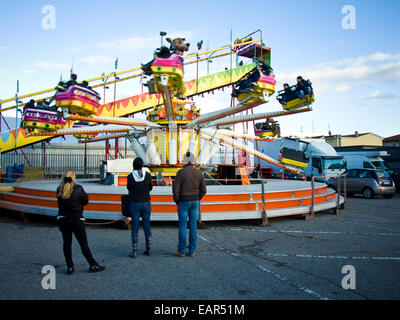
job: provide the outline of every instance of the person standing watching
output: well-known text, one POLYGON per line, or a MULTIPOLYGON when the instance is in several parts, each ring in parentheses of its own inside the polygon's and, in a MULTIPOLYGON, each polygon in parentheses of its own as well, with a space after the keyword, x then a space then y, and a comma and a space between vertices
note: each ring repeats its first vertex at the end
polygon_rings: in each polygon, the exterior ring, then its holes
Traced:
POLYGON ((150 225, 151 206, 150 201, 150 192, 153 188, 152 183, 152 178, 149 172, 143 171, 143 160, 139 157, 133 161, 133 171, 128 175, 127 182, 128 195, 130 202, 130 212, 132 220, 132 230, 131 234, 132 238, 132 252, 131 257, 135 258, 137 257, 139 225, 140 221, 140 217, 142 217, 143 227, 145 235, 146 250, 145 250, 144 254, 149 256, 150 252, 152 236, 150 225))
POLYGON ((188 151, 183 158, 184 167, 177 172, 173 185, 173 199, 177 206, 179 222, 179 239, 177 251, 173 251, 173 255, 179 257, 185 257, 187 226, 188 218, 189 220, 189 240, 188 255, 193 258, 196 254, 197 232, 197 226, 198 214, 200 206, 200 201, 206 193, 206 187, 204 178, 201 172, 194 167, 194 156, 188 151))
POLYGON ((57 189, 57 198, 59 211, 57 218, 57 223, 62 234, 63 240, 63 250, 67 265, 67 273, 70 274, 74 273, 74 267, 72 257, 72 234, 74 234, 81 248, 83 254, 90 265, 89 270, 90 273, 103 271, 105 267, 99 265, 93 257, 89 248, 84 222, 83 213, 83 207, 88 204, 88 196, 82 186, 76 183, 75 178, 75 172, 70 169, 65 172, 62 180, 57 189))

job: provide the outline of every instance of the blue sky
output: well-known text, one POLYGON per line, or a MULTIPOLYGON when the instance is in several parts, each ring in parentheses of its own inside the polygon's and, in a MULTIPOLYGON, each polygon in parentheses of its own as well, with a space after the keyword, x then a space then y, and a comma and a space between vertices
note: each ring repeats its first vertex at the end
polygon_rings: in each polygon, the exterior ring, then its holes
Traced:
MULTIPOLYGON (((297 74, 310 79, 315 87, 316 100, 312 112, 279 118, 282 134, 287 135, 313 135, 328 134, 328 128, 335 134, 349 134, 355 131, 375 133, 384 137, 399 134, 400 104, 400 36, 399 1, 351 1, 317 0, 258 1, 248 2, 232 0, 174 1, 134 1, 122 0, 116 1, 2 0, 0 22, 0 99, 15 96, 16 81, 20 80, 20 94, 54 87, 62 75, 67 78, 74 59, 74 70, 82 80, 114 71, 114 59, 119 58, 118 71, 136 67, 150 60, 154 49, 160 45, 159 31, 164 30, 172 37, 184 36, 191 45, 190 53, 195 51, 196 43, 201 40, 212 49, 229 44, 231 29, 234 38, 243 36, 261 28, 264 43, 272 48, 272 65, 277 81, 277 91, 284 82, 294 83, 297 74), (356 24, 354 30, 344 30, 341 23, 344 16, 341 11, 344 5, 352 5, 356 11, 356 24), (46 5, 52 5, 56 11, 54 31, 42 28, 42 8, 46 5)), ((230 104, 230 94, 226 91, 196 99, 203 112, 226 107, 230 104)), ((132 80, 117 86, 117 98, 124 98, 139 93, 141 89, 138 80, 132 80)), ((257 113, 281 109, 274 96, 269 103, 257 108, 257 113)), ((220 71, 230 63, 226 60, 211 64, 211 72, 220 71)), ((184 79, 190 80, 190 68, 184 79)), ((111 92, 106 97, 107 102, 111 97, 111 92)))

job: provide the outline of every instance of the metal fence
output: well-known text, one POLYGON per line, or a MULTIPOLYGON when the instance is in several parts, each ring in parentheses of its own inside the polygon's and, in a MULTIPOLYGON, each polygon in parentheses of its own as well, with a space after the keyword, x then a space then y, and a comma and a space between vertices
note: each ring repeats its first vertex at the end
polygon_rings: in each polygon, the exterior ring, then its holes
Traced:
POLYGON ((39 154, 27 153, 23 154, 7 153, 5 154, 1 154, 1 167, 4 171, 8 166, 23 165, 26 167, 43 167, 45 175, 50 175, 62 173, 67 169, 73 169, 77 174, 98 175, 100 174, 100 165, 102 160, 104 160, 104 155, 91 154, 86 156, 78 154, 39 154))

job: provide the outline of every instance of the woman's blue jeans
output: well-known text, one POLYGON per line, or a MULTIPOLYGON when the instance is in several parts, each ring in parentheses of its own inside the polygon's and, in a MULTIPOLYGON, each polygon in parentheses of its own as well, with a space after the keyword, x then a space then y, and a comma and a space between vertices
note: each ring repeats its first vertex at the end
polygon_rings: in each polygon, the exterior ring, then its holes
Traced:
POLYGON ((151 232, 150 223, 151 206, 150 202, 131 202, 130 207, 130 213, 132 220, 132 242, 133 244, 135 238, 138 238, 139 229, 140 217, 142 217, 143 228, 145 235, 146 238, 152 236, 151 232))
POLYGON ((178 210, 179 224, 179 235, 178 250, 181 254, 185 254, 186 245, 187 227, 187 223, 189 218, 189 244, 188 249, 190 254, 194 253, 196 252, 197 234, 197 222, 200 203, 199 199, 194 201, 179 201, 177 205, 178 210))

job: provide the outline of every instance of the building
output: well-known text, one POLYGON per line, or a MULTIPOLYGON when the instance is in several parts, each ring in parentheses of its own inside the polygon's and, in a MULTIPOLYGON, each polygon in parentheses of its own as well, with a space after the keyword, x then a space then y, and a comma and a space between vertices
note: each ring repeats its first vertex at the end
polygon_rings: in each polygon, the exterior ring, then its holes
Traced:
POLYGON ((383 145, 382 141, 383 137, 370 132, 366 133, 358 133, 357 130, 354 134, 346 135, 333 135, 325 136, 311 137, 313 138, 326 139, 324 140, 334 148, 338 147, 361 146, 381 146, 383 145))
POLYGON ((398 135, 396 135, 389 137, 383 139, 383 146, 394 147, 400 147, 400 134, 398 135))

